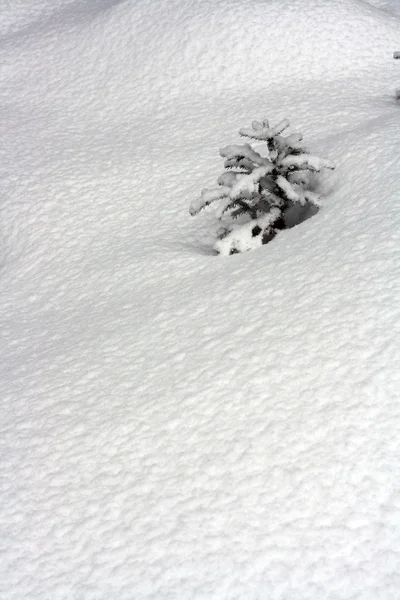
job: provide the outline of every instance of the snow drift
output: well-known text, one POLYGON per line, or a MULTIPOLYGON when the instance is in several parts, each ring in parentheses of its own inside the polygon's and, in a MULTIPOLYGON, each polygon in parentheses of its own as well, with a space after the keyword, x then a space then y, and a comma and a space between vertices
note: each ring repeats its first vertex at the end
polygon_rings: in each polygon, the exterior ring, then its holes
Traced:
POLYGON ((131 598, 395 599, 400 586, 399 391, 399 218, 398 212, 400 111, 393 94, 400 77, 392 53, 399 47, 400 17, 395 2, 224 0, 220 3, 172 1, 40 1, 18 0, 1 8, 1 216, 0 223, 1 405, 0 597, 6 599, 131 598), (187 214, 188 203, 219 174, 218 148, 231 141, 242 123, 267 117, 274 121, 287 117, 318 153, 337 163, 324 207, 314 218, 287 232, 259 251, 222 260, 210 256, 210 219, 194 223, 187 214))

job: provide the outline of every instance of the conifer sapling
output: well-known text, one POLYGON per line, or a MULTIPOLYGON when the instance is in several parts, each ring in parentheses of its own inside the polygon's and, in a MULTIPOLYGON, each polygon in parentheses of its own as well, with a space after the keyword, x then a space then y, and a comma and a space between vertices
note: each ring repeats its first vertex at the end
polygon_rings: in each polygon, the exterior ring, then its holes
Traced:
POLYGON ((322 169, 334 169, 334 164, 311 154, 301 144, 302 138, 301 134, 295 133, 283 136, 283 132, 290 126, 287 119, 270 128, 268 121, 253 121, 251 128, 244 128, 239 131, 240 135, 255 141, 257 145, 257 151, 250 143, 226 146, 220 150, 220 154, 225 160, 225 170, 217 181, 217 186, 203 190, 199 199, 193 201, 190 207, 190 214, 195 215, 212 203, 215 207, 215 212, 218 219, 227 221, 217 232, 217 241, 214 247, 219 254, 228 255, 253 249, 267 243, 273 239, 279 230, 288 227, 287 215, 294 205, 320 207, 320 198, 316 191, 316 176, 322 169))

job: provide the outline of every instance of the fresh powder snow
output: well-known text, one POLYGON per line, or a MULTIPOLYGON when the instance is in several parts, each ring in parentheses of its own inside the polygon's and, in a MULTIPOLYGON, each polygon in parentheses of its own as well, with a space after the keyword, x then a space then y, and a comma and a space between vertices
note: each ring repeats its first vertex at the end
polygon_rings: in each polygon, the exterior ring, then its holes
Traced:
POLYGON ((400 594, 400 105, 394 93, 400 82, 400 65, 392 58, 400 43, 400 3, 396 0, 157 0, 9 0, 0 6, 0 209, 0 600, 399 600, 400 594), (336 169, 324 175, 323 207, 315 216, 253 251, 225 258, 212 253, 218 221, 210 210, 192 219, 188 207, 222 172, 219 148, 242 142, 236 132, 253 119, 288 120, 314 154, 335 163, 336 169))

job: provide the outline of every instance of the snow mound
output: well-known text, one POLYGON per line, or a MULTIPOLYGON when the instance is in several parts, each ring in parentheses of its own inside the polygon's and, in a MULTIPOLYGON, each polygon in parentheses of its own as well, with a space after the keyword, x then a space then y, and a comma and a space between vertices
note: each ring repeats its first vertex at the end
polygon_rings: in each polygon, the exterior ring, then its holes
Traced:
POLYGON ((14 1, 2 6, 0 85, 1 189, 0 250, 0 600, 239 598, 249 600, 395 600, 399 595, 400 467, 399 373, 400 219, 398 210, 400 115, 394 96, 398 66, 391 57, 398 44, 400 26, 394 2, 268 0, 185 1, 14 1), (325 181, 328 194, 324 208, 305 224, 279 234, 274 242, 255 252, 223 259, 209 257, 209 223, 189 220, 188 204, 221 171, 217 152, 244 123, 262 117, 288 118, 314 152, 337 163, 334 179, 325 181))
POLYGON ((333 81, 360 71, 373 69, 385 72, 388 68, 387 47, 397 47, 399 19, 393 14, 360 0, 308 0, 306 8, 302 0, 228 0, 217 3, 172 0, 124 2, 113 0, 96 4, 88 0, 64 2, 58 18, 53 4, 43 0, 33 8, 31 4, 20 0, 19 23, 36 21, 39 36, 33 41, 34 28, 28 38, 30 57, 12 53, 13 64, 18 60, 21 72, 36 79, 37 94, 43 94, 40 73, 44 78, 45 92, 49 91, 48 68, 61 69, 68 58, 69 66, 65 86, 70 89, 72 75, 80 86, 85 80, 89 99, 91 86, 102 85, 105 91, 125 86, 145 104, 160 98, 190 94, 227 94, 247 88, 255 90, 286 84, 315 80, 333 81), (49 44, 52 49, 56 43, 57 51, 49 54, 49 44), (32 56, 33 43, 36 51, 32 56))

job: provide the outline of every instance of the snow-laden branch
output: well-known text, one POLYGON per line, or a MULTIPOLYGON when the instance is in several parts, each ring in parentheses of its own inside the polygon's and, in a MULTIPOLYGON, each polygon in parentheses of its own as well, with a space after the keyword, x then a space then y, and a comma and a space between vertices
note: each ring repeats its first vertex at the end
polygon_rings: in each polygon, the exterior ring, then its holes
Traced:
POLYGON ((193 216, 199 213, 203 209, 207 206, 216 201, 229 195, 232 187, 226 186, 218 186, 220 187, 209 188, 203 189, 200 197, 192 202, 190 206, 190 214, 193 216))
POLYGON ((230 161, 233 160, 239 160, 243 158, 252 163, 259 166, 266 165, 271 162, 267 158, 263 157, 250 146, 250 144, 245 144, 241 145, 228 145, 220 149, 220 155, 230 161))
POLYGON ((307 154, 303 154, 293 155, 289 154, 280 161, 280 165, 283 167, 301 169, 306 169, 311 171, 318 172, 324 169, 333 169, 335 168, 332 162, 326 160, 319 157, 307 154))
POLYGON ((290 126, 288 119, 284 119, 274 127, 269 127, 269 123, 268 120, 264 120, 262 123, 258 121, 253 121, 251 128, 242 128, 238 131, 240 135, 254 139, 266 141, 266 140, 271 139, 280 134, 290 126))
POLYGON ((284 176, 280 175, 276 178, 276 183, 285 194, 290 201, 295 202, 299 202, 300 200, 300 195, 296 192, 294 188, 291 184, 284 176))
POLYGON ((237 198, 242 195, 249 196, 258 190, 258 185, 260 180, 272 171, 274 167, 271 162, 268 165, 260 167, 255 168, 250 174, 238 177, 230 192, 229 196, 233 199, 237 198))

